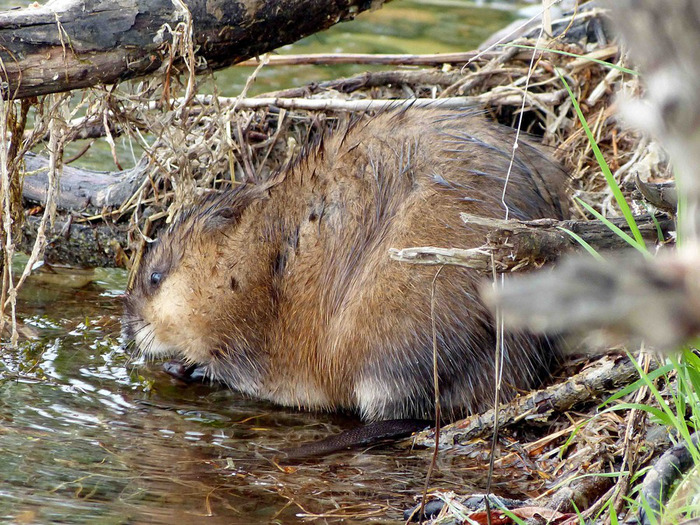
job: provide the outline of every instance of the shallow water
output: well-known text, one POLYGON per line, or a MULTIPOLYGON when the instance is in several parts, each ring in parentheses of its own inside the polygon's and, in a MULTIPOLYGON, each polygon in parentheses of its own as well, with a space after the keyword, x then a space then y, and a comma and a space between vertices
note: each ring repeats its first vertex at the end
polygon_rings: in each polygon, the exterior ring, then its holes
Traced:
MULTIPOLYGON (((379 10, 360 13, 355 20, 338 24, 321 33, 312 35, 276 51, 279 55, 294 54, 327 53, 429 54, 457 52, 475 49, 495 31, 511 22, 514 18, 513 2, 500 3, 490 2, 469 2, 457 0, 409 1, 403 0, 388 3, 379 10)), ((326 66, 299 65, 292 67, 268 67, 263 69, 250 89, 249 96, 300 85, 349 76, 367 71, 396 69, 396 66, 338 65, 326 66)), ((234 67, 216 72, 216 84, 221 93, 228 96, 239 95, 254 67, 234 67)))
MULTIPOLYGON (((53 274, 47 283, 43 273, 33 276, 23 290, 21 301, 25 331, 31 329, 37 340, 23 343, 16 353, 5 348, 0 383, 0 459, 5 482, 0 486, 0 520, 24 523, 174 523, 195 523, 206 517, 206 523, 295 523, 304 515, 372 516, 397 520, 421 490, 431 451, 382 446, 369 450, 340 453, 281 468, 271 460, 276 450, 316 439, 358 424, 352 417, 298 412, 247 399, 217 386, 181 384, 163 373, 158 364, 133 363, 118 341, 120 306, 116 293, 126 284, 124 271, 67 271, 66 285, 56 284, 53 274)), ((465 493, 484 485, 484 460, 471 460, 448 453, 441 455, 433 486, 465 493)), ((496 485, 499 492, 511 495, 518 491, 512 483, 496 485)), ((511 473, 502 472, 499 477, 506 480, 511 473)))
MULTIPOLYGON (((0 458, 4 483, 0 484, 0 521, 19 523, 270 523, 296 523, 303 518, 316 521, 357 520, 397 520, 422 489, 432 452, 385 446, 367 450, 341 453, 283 468, 270 461, 276 450, 312 440, 360 424, 349 416, 298 412, 251 400, 217 386, 180 384, 162 372, 159 364, 134 363, 118 341, 121 307, 118 296, 125 287, 126 273, 118 270, 58 270, 34 274, 22 290, 19 305, 23 343, 16 351, 3 344, 0 360, 0 458)), ((385 9, 361 16, 358 20, 286 48, 283 52, 439 52, 468 50, 512 18, 511 12, 449 2, 426 4, 393 1, 385 9)), ((440 457, 431 486, 464 493, 485 487, 484 457, 470 459, 445 452, 440 457)), ((366 71, 367 66, 310 67, 284 71, 280 68, 264 70, 255 88, 256 93, 366 71)), ((497 471, 495 492, 517 497, 539 488, 526 471, 497 471)), ((224 94, 237 94, 249 72, 241 68, 217 74, 217 83, 225 85, 224 94)), ((91 168, 111 169, 97 161, 91 168)))

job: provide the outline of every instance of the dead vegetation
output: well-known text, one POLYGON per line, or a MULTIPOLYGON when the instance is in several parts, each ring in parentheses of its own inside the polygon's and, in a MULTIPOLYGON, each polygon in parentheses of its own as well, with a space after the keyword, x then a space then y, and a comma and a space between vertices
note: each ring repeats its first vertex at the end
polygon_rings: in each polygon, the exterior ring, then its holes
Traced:
MULTIPOLYGON (((593 8, 554 23, 554 38, 540 38, 539 30, 512 43, 483 52, 450 57, 440 68, 411 66, 291 89, 250 98, 245 91, 237 99, 199 94, 202 80, 170 70, 149 80, 87 90, 81 94, 48 96, 40 100, 3 102, 3 133, 12 137, 8 146, 0 147, 3 187, 3 222, 4 271, 0 323, 4 324, 7 312, 14 316, 16 289, 33 264, 61 253, 56 246, 71 246, 71 232, 85 231, 99 239, 104 263, 137 265, 146 242, 182 209, 204 193, 225 189, 244 181, 258 182, 267 178, 348 111, 368 111, 399 100, 460 98, 459 104, 477 104, 496 120, 540 137, 571 174, 574 193, 609 217, 619 213, 557 72, 561 73, 571 87, 616 179, 624 186, 638 177, 645 182, 662 182, 670 177, 666 153, 654 142, 620 124, 616 116, 615 93, 640 94, 639 77, 626 71, 627 61, 606 29, 606 13, 593 8), (130 192, 121 202, 56 209, 59 176, 66 160, 64 149, 74 139, 89 140, 106 137, 119 172, 112 174, 116 184, 131 181, 130 192), (33 178, 42 181, 47 180, 49 191, 25 209, 28 237, 21 241, 18 187, 33 178), (9 262, 19 242, 33 252, 26 271, 19 279, 11 274, 9 262), (45 143, 50 156, 47 165, 33 172, 23 170, 25 154, 45 143), (127 135, 135 151, 130 167, 117 153, 114 137, 127 135)), ((547 420, 546 425, 501 433, 497 466, 502 472, 522 469, 531 494, 551 499, 553 508, 571 513, 560 485, 581 475, 627 471, 620 479, 605 478, 588 492, 583 487, 574 491, 581 502, 588 496, 584 517, 593 517, 611 494, 620 502, 629 491, 629 477, 643 466, 658 445, 645 441, 644 422, 637 413, 609 413, 591 419, 596 400, 559 407, 557 417, 547 420), (642 444, 649 445, 645 453, 638 453, 642 444)), ((364 518, 381 514, 389 508, 370 504, 361 508, 342 507, 323 513, 301 508, 306 517, 364 518)), ((465 440, 466 454, 485 454, 484 448, 465 440)), ((294 504, 294 488, 287 485, 280 492, 294 504)), ((584 209, 574 206, 575 219, 588 219, 584 209)), ((634 401, 643 402, 649 394, 640 390, 634 401)), ((259 67, 271 67, 263 56, 259 67)), ((13 323, 13 342, 19 337, 13 323)), ((187 57, 187 45, 180 52, 187 57)))
MULTIPOLYGON (((130 177, 137 179, 130 196, 99 208, 68 209, 72 226, 109 224, 121 249, 134 260, 144 235, 150 238, 158 227, 203 193, 223 189, 245 180, 262 181, 296 154, 317 135, 349 111, 367 111, 403 100, 436 98, 484 108, 493 118, 511 126, 521 124, 522 130, 540 137, 572 175, 575 192, 610 217, 616 214, 603 178, 556 70, 561 71, 575 93, 614 174, 624 183, 636 176, 654 182, 668 176, 663 150, 619 124, 614 113, 613 91, 639 92, 639 78, 592 60, 602 60, 618 66, 624 65, 617 46, 602 29, 605 18, 599 10, 586 11, 554 27, 561 32, 555 39, 538 41, 535 35, 481 54, 451 55, 443 68, 410 68, 372 73, 248 98, 245 91, 237 99, 195 94, 203 88, 212 88, 205 79, 173 75, 86 91, 79 101, 64 100, 65 145, 75 138, 88 140, 103 136, 111 147, 115 165, 121 170, 127 163, 135 167, 114 173, 116 183, 130 177), (113 142, 117 135, 127 135, 132 151, 128 163, 113 142), (544 50, 534 52, 526 46, 538 46, 544 50)), ((44 132, 25 135, 26 151, 48 137, 44 132)), ((42 121, 61 119, 57 109, 42 106, 42 121)), ((107 255, 105 262, 125 264, 118 249, 107 255)), ((41 172, 25 180, 25 187, 30 178, 42 183, 41 172)), ((576 219, 586 216, 579 208, 576 219)), ((29 197, 43 201, 43 195, 29 197)))

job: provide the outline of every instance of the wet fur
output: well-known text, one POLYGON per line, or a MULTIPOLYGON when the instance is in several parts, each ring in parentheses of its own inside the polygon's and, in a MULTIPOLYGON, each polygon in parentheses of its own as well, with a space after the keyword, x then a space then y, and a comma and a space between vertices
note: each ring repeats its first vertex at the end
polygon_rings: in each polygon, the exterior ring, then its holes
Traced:
MULTIPOLYGON (((431 286, 438 267, 397 263, 388 258, 388 249, 421 246, 472 248, 484 245, 485 231, 462 224, 459 211, 502 219, 505 213, 501 200, 514 138, 513 132, 469 111, 408 109, 357 120, 331 133, 294 165, 263 185, 246 185, 206 199, 179 219, 150 249, 125 300, 124 333, 145 355, 174 356, 205 367, 207 375, 247 394, 298 408, 355 410, 368 420, 432 417, 434 410, 432 333, 430 312, 431 286), (162 275, 159 285, 149 282, 154 271, 162 275)), ((492 319, 476 295, 477 274, 469 269, 446 266, 435 281, 436 321, 442 415, 452 418, 488 408, 493 402, 495 335, 492 319)), ((563 217, 565 175, 533 145, 521 140, 505 194, 511 218, 563 217)), ((503 371, 504 398, 537 385, 558 355, 549 341, 522 333, 508 333, 503 371)))

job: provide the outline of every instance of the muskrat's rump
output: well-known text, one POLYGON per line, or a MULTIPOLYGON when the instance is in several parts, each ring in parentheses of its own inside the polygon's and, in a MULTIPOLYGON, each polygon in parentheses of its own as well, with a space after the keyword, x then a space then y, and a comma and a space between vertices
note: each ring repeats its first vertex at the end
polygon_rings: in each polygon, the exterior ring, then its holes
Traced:
MULTIPOLYGON (((566 205, 563 193, 566 177, 539 149, 522 140, 508 176, 514 133, 467 111, 411 109, 362 118, 325 137, 315 150, 265 184, 243 186, 209 198, 181 217, 150 249, 127 296, 123 330, 143 353, 154 356, 172 355, 203 368, 207 374, 243 392, 293 407, 355 410, 367 419, 430 418, 434 412, 431 301, 433 291, 442 413, 451 418, 488 407, 493 398, 495 334, 492 320, 475 293, 479 275, 466 268, 407 265, 389 260, 388 249, 427 246, 474 248, 485 243, 485 230, 463 225, 459 212, 502 219, 507 205, 511 219, 561 218, 566 205)), ((537 384, 557 355, 549 341, 521 332, 506 334, 502 390, 506 397, 537 384)))

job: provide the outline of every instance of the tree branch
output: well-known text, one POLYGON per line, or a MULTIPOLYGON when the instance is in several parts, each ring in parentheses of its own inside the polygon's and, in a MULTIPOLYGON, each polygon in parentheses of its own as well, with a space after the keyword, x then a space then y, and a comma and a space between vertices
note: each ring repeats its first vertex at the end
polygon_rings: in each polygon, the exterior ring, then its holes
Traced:
POLYGON ((168 64, 173 34, 177 27, 191 18, 198 70, 218 69, 272 50, 329 27, 340 21, 348 20, 377 2, 355 0, 275 0, 253 3, 236 0, 190 0, 185 4, 168 0, 52 0, 45 5, 0 13, 0 71, 3 97, 22 98, 92 86, 147 75, 168 64))
MULTIPOLYGON (((390 257, 398 261, 434 265, 450 264, 473 268, 485 273, 490 273, 493 267, 498 272, 507 272, 532 267, 536 268, 557 259, 563 254, 581 248, 580 244, 563 230, 567 230, 576 234, 598 251, 607 251, 623 248, 627 246, 623 239, 599 221, 559 221, 551 219, 528 221, 490 219, 462 213, 462 219, 468 225, 480 226, 488 229, 487 240, 483 246, 467 249, 447 249, 436 247, 421 247, 390 250, 390 257)), ((644 215, 636 218, 641 233, 648 242, 652 243, 658 240, 657 223, 665 239, 675 227, 674 221, 668 217, 644 215)), ((629 230, 624 218, 612 218, 611 222, 629 234, 629 230)))

